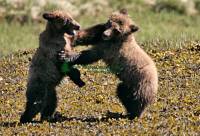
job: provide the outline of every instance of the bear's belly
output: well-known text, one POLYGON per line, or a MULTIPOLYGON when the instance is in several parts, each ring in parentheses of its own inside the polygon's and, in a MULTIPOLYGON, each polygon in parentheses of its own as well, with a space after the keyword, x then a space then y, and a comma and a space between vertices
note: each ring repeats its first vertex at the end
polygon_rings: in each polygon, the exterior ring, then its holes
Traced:
POLYGON ((130 68, 123 68, 125 69, 121 70, 119 74, 117 75, 120 80, 123 81, 126 85, 133 86, 134 85, 135 86, 139 83, 141 79, 138 77, 140 77, 140 73, 137 71, 135 71, 130 68))
POLYGON ((112 56, 110 56, 107 54, 105 58, 104 56, 104 61, 108 66, 113 73, 116 74, 119 79, 120 80, 124 82, 124 83, 132 86, 134 83, 134 85, 138 83, 139 81, 138 77, 140 77, 140 74, 138 70, 137 71, 137 66, 131 64, 129 59, 123 56, 121 56, 118 54, 113 53, 112 56))

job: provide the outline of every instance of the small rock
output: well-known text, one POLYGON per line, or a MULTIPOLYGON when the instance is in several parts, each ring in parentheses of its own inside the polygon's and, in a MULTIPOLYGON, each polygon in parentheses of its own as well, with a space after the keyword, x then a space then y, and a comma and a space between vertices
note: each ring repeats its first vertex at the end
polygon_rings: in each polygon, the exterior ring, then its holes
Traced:
POLYGON ((3 79, 0 75, 0 81, 4 80, 3 79))

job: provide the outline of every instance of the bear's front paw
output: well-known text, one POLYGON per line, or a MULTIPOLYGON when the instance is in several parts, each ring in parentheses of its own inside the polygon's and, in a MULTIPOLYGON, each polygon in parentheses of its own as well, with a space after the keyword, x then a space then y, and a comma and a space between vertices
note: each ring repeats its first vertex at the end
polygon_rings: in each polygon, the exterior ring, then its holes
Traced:
POLYGON ((69 62, 73 62, 77 60, 79 58, 80 54, 81 53, 75 53, 65 58, 65 60, 69 62))
POLYGON ((62 51, 58 52, 58 60, 62 62, 66 60, 67 58, 66 54, 64 50, 60 50, 62 51))
POLYGON ((32 119, 28 116, 24 114, 20 117, 20 123, 27 123, 32 121, 32 119))

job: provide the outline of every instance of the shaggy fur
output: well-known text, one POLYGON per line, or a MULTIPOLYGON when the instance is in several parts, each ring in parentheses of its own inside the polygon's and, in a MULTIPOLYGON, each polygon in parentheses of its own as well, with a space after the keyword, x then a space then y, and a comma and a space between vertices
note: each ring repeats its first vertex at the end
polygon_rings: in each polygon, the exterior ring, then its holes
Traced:
MULTIPOLYGON (((27 99, 25 112, 23 114, 20 119, 20 122, 23 123, 30 122, 35 115, 40 112, 41 114, 41 120, 45 120, 52 116, 56 108, 57 104, 56 90, 55 89, 65 75, 60 72, 60 68, 61 64, 58 59, 57 53, 61 50, 65 51, 67 58, 76 56, 76 53, 72 51, 71 45, 71 41, 73 40, 71 35, 75 32, 74 31, 79 29, 80 27, 69 14, 59 11, 55 11, 51 13, 46 13, 42 16, 47 20, 48 20, 46 28, 40 35, 39 40, 39 47, 33 57, 31 63, 29 70, 28 81, 26 95, 27 99)), ((76 72, 75 79, 80 81, 80 74, 78 70, 72 68, 72 72, 76 72)), ((69 75, 73 80, 74 75, 70 73, 69 75)))
POLYGON ((122 82, 118 85, 117 94, 122 103, 126 109, 130 119, 141 116, 146 107, 154 101, 157 93, 158 83, 158 79, 157 70, 155 65, 153 61, 137 43, 135 40, 133 33, 137 31, 138 28, 129 17, 126 10, 121 10, 120 12, 116 12, 111 15, 107 23, 104 24, 102 23, 84 30, 79 31, 78 35, 76 37, 75 44, 77 45, 82 44, 80 45, 92 44, 93 48, 89 50, 82 51, 80 57, 73 63, 80 64, 89 64, 94 62, 100 59, 103 59, 114 73, 118 76, 121 81, 122 82))

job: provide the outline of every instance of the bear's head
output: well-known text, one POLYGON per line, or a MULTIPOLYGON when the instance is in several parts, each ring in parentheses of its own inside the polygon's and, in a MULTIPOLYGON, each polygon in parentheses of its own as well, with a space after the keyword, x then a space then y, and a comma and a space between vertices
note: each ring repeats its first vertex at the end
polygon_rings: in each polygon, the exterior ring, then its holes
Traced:
POLYGON ((52 29, 54 29, 54 31, 65 33, 70 34, 68 35, 73 35, 75 34, 75 30, 79 30, 80 28, 79 22, 78 24, 73 18, 72 18, 70 14, 62 12, 63 11, 52 11, 54 12, 45 13, 43 14, 43 18, 47 20, 52 29))
POLYGON ((109 19, 107 23, 106 24, 106 30, 103 32, 102 37, 105 40, 112 40, 124 38, 132 33, 137 31, 139 29, 131 19, 128 14, 127 10, 125 9, 123 9, 118 12, 116 12, 112 13, 112 14, 109 19))

